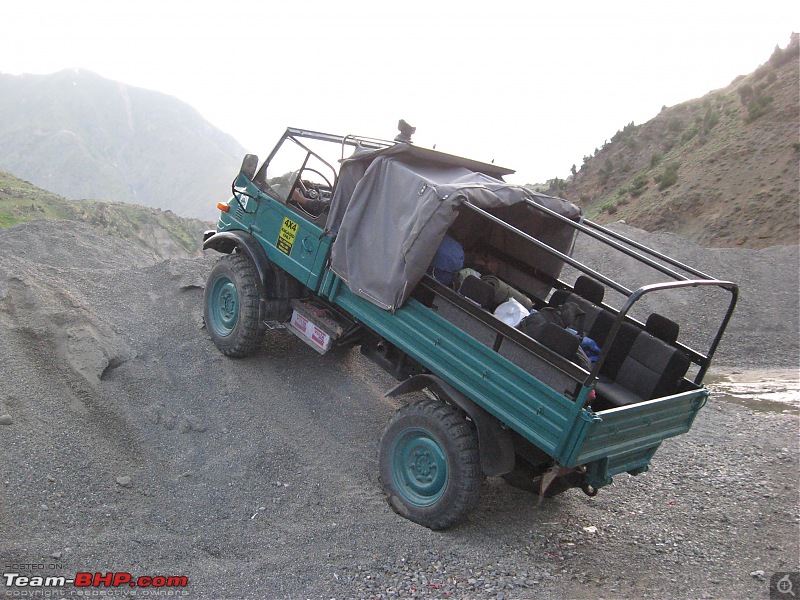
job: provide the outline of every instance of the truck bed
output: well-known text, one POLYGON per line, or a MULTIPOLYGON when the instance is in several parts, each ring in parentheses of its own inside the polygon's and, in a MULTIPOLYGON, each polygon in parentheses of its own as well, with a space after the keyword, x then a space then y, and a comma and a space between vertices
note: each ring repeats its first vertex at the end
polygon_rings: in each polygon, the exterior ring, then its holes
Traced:
POLYGON ((662 440, 687 432, 709 392, 699 386, 673 396, 596 413, 583 405, 591 388, 583 385, 587 372, 429 278, 420 283, 431 299, 424 304, 413 298, 392 314, 384 311, 352 293, 331 273, 323 286, 329 298, 358 320, 408 354, 564 466, 588 465, 591 486, 598 487, 610 483, 612 475, 626 471, 636 473, 643 471, 662 440))

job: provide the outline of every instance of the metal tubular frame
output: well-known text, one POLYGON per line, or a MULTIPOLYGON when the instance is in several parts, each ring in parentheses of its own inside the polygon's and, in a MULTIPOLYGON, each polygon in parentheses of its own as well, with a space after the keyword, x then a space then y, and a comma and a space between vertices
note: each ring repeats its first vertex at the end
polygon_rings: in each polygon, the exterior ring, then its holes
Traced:
MULTIPOLYGON (((597 228, 601 227, 591 221, 584 219, 582 223, 577 223, 566 217, 557 213, 526 198, 526 203, 545 213, 566 223, 594 238, 607 244, 667 275, 677 280, 688 280, 689 278, 677 272, 651 260, 645 256, 626 247, 605 235, 592 230, 590 227, 597 228)), ((611 236, 651 255, 664 260, 686 271, 705 279, 714 279, 708 276, 639 243, 603 228, 603 233, 609 232, 614 235, 611 236)))
POLYGON ((631 239, 588 220, 574 221, 526 198, 526 203, 540 211, 574 228, 640 262, 674 279, 676 281, 646 285, 635 290, 631 290, 610 278, 520 230, 485 210, 465 201, 463 205, 532 243, 541 249, 557 257, 578 270, 591 276, 626 296, 628 300, 618 313, 600 356, 584 385, 589 385, 596 379, 615 337, 633 304, 646 294, 656 291, 688 287, 711 286, 720 287, 731 293, 731 301, 706 355, 679 343, 675 345, 689 353, 700 368, 694 382, 701 384, 732 315, 738 299, 738 287, 734 282, 719 280, 631 239), (645 253, 700 278, 692 279, 649 258, 640 252, 645 253))
MULTIPOLYGON (((540 248, 556 256, 568 264, 583 272, 587 273, 626 296, 630 296, 633 292, 615 281, 596 271, 565 254, 553 248, 547 244, 533 237, 486 211, 466 201, 463 205, 522 237, 540 248)), ((578 225, 574 222, 565 218, 565 220, 573 225, 578 225)))

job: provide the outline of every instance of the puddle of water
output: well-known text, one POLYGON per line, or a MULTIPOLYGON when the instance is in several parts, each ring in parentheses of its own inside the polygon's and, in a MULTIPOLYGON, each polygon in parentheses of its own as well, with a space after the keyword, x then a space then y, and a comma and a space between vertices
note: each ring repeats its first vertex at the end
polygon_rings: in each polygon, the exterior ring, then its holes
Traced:
POLYGON ((796 414, 800 413, 800 372, 790 369, 788 370, 768 370, 746 371, 727 373, 715 373, 706 378, 705 383, 711 392, 714 399, 728 401, 743 405, 753 409, 792 413, 796 414))

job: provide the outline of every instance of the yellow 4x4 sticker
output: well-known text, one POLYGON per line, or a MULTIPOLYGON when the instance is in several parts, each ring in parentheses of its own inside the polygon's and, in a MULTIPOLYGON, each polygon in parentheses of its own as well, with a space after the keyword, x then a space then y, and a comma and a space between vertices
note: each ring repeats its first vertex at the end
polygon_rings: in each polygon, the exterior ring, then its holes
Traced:
POLYGON ((276 244, 277 248, 289 256, 296 237, 298 229, 298 224, 287 217, 283 221, 276 244))

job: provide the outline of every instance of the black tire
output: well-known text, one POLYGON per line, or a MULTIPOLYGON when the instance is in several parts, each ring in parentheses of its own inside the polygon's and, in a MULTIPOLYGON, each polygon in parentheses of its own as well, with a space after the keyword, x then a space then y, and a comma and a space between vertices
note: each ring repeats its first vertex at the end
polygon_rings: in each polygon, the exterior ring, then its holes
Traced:
POLYGON ((399 515, 433 530, 445 529, 463 517, 478 499, 482 482, 485 477, 480 467, 478 443, 474 426, 459 411, 441 401, 424 399, 400 408, 389 421, 382 435, 379 454, 380 478, 390 505, 399 515))
POLYGON ((260 287, 256 270, 250 258, 243 254, 235 253, 222 257, 213 268, 207 280, 204 297, 204 318, 207 331, 215 344, 223 354, 233 357, 243 357, 253 354, 260 348, 264 341, 265 329, 259 318, 260 287))

